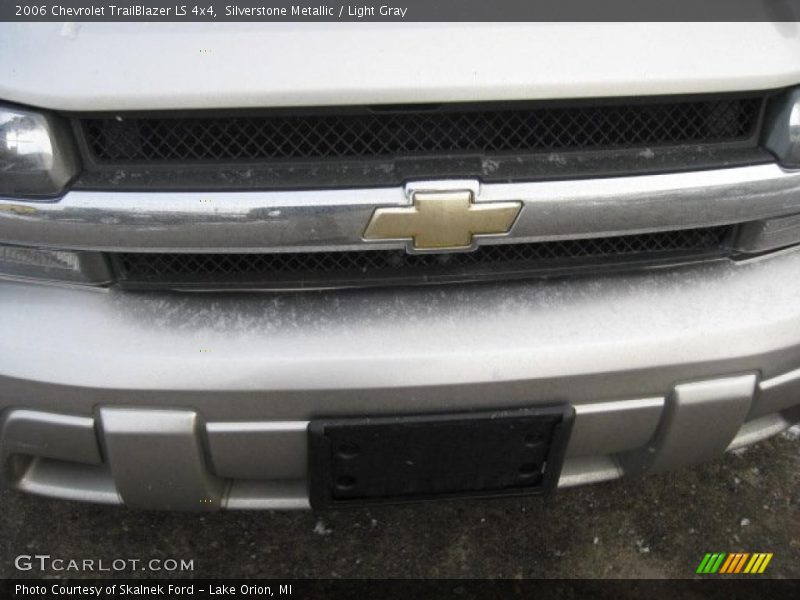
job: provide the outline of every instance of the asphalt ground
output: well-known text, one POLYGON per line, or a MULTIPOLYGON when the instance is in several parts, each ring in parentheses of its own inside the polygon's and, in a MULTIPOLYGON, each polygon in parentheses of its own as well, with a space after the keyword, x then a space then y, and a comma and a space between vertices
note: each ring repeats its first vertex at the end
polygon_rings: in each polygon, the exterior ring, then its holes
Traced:
POLYGON ((800 436, 795 429, 705 465, 668 474, 625 479, 587 487, 560 490, 546 499, 538 497, 376 507, 325 512, 225 512, 206 514, 152 512, 45 499, 5 489, 0 494, 0 577, 155 577, 366 578, 513 578, 556 577, 575 578, 692 577, 705 552, 770 552, 775 554, 763 577, 800 578, 800 436), (117 558, 192 560, 193 570, 166 573, 143 570, 112 572, 71 572, 52 569, 20 571, 15 566, 16 556, 37 554, 68 559, 102 559, 107 566, 117 558))

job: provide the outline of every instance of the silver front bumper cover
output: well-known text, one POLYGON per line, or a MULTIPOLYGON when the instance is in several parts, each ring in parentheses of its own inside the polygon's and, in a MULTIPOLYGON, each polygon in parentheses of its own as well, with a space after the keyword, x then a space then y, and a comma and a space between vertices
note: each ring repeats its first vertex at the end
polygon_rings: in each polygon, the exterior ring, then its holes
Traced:
POLYGON ((565 486, 678 467, 716 456, 726 449, 776 433, 800 417, 800 251, 788 250, 757 259, 601 277, 438 288, 345 291, 281 296, 140 294, 6 282, 0 285, 0 398, 3 420, 0 446, 7 485, 45 495, 145 507, 206 510, 222 508, 295 508, 307 506, 305 426, 314 417, 384 415, 503 409, 563 401, 576 407, 577 416, 560 485, 565 486))

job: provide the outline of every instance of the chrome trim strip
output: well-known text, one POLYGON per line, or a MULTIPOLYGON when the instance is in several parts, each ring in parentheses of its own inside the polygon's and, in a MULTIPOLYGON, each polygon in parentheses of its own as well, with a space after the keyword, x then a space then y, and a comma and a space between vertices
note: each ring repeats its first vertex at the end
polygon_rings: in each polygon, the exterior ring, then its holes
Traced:
MULTIPOLYGON (((409 199, 403 187, 388 188, 262 192, 120 192, 72 191, 53 203, 0 199, 0 241, 28 245, 107 251, 187 251, 226 252, 344 250, 406 247, 404 241, 363 242, 362 234, 375 207, 409 205, 409 199)), ((478 202, 521 200, 524 205, 512 231, 504 236, 476 240, 478 245, 595 237, 738 223, 800 212, 800 170, 787 171, 776 164, 668 174, 597 179, 481 185, 478 202)))

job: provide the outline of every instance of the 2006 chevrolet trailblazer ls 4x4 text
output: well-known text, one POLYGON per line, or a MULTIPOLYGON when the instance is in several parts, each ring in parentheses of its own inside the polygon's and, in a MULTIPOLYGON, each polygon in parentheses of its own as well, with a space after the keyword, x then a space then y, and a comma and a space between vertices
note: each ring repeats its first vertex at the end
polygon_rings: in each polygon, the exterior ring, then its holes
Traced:
POLYGON ((326 507, 374 502, 530 493, 694 464, 781 431, 800 419, 800 35, 793 23, 687 24, 112 24, 3 24, 0 28, 0 444, 3 484, 36 494, 148 508, 193 509, 326 507))

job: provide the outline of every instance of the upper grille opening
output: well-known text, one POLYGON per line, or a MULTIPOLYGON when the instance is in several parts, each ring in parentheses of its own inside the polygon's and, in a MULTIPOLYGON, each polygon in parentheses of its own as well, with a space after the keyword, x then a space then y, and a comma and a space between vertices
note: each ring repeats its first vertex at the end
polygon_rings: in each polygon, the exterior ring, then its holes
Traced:
POLYGON ((429 107, 392 112, 363 109, 325 109, 295 112, 282 111, 255 115, 206 113, 198 116, 162 115, 85 118, 82 123, 86 146, 92 158, 99 163, 293 160, 391 158, 469 154, 522 153, 645 147, 669 144, 720 143, 751 139, 757 131, 763 97, 718 97, 689 100, 607 101, 591 104, 543 106, 529 103, 497 103, 485 105, 444 105, 433 110, 429 107))

